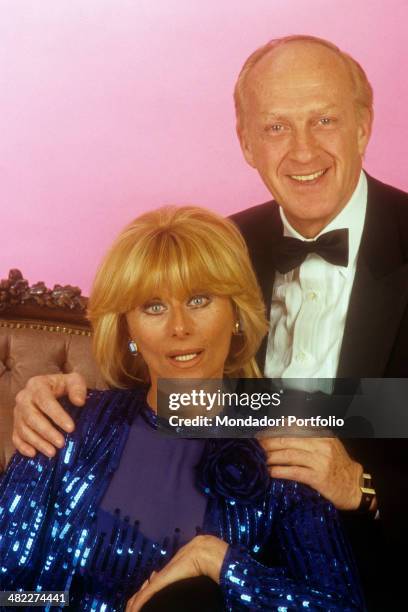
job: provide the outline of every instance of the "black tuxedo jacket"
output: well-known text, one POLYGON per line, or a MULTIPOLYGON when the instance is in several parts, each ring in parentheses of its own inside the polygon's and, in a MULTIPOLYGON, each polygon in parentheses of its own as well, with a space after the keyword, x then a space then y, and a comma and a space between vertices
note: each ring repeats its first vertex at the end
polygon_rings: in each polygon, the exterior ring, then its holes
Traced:
MULTIPOLYGON (((408 194, 368 177, 368 199, 366 216, 346 321, 337 374, 338 378, 408 377, 408 194)), ((377 547, 377 537, 367 526, 367 519, 362 523, 348 513, 349 528, 362 573, 367 575, 366 580, 376 580, 374 570, 366 565, 374 557, 377 568, 380 555, 386 555, 388 567, 393 567, 391 557, 408 542, 408 440, 360 440, 344 441, 349 453, 372 473, 379 501, 381 520, 388 545, 384 552, 377 547)), ((283 230, 278 205, 272 201, 238 213, 232 217, 244 236, 263 294, 269 316, 274 279, 273 249, 283 230)), ((266 338, 258 356, 261 369, 265 362, 266 338)), ((369 609, 382 609, 371 603, 369 609)))

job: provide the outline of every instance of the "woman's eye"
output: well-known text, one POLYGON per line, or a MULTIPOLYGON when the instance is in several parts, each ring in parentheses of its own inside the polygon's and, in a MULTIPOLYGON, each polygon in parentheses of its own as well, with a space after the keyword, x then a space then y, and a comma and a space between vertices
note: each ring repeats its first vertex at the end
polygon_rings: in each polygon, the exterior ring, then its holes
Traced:
POLYGON ((155 302, 153 303, 149 303, 144 305, 143 308, 143 312, 148 313, 146 314, 151 314, 155 315, 160 314, 166 310, 165 305, 160 302, 155 302))
POLYGON ((189 299, 188 305, 196 308, 206 306, 211 300, 209 296, 203 295, 196 295, 189 299))

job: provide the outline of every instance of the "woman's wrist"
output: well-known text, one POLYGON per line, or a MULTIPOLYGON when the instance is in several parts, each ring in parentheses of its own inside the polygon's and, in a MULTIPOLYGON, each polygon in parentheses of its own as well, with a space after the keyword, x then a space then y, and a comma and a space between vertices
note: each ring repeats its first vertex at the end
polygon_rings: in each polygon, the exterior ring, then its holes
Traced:
POLYGON ((200 541, 196 543, 200 545, 200 567, 203 574, 206 575, 219 584, 220 580, 220 574, 223 562, 228 549, 228 544, 219 538, 210 535, 198 536, 200 541))

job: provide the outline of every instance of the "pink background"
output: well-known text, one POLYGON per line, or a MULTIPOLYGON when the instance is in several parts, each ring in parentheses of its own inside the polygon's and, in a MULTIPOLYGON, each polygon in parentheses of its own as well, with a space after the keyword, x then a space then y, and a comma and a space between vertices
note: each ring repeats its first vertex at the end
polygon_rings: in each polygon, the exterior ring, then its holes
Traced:
POLYGON ((384 181, 408 190, 407 162, 408 156, 408 87, 406 53, 408 0, 224 0, 7 0, 0 0, 0 167, 1 213, 0 278, 5 277, 10 267, 19 267, 29 280, 78 284, 87 294, 97 262, 120 228, 141 211, 167 203, 196 203, 227 214, 266 200, 269 196, 255 172, 244 163, 234 131, 232 88, 241 65, 252 50, 273 37, 296 33, 308 33, 328 38, 357 58, 366 69, 375 91, 375 127, 365 164, 368 171, 384 181))

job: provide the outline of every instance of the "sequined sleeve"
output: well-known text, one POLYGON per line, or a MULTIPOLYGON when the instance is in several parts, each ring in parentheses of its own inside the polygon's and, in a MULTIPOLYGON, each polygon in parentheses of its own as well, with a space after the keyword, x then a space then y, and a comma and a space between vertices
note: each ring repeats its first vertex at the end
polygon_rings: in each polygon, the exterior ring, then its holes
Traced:
POLYGON ((294 610, 312 610, 340 612, 365 610, 354 561, 344 537, 338 514, 334 507, 309 488, 286 480, 286 493, 282 496, 280 512, 268 543, 260 553, 261 563, 243 547, 229 546, 221 571, 220 583, 229 611, 250 610, 276 610, 280 612, 288 612, 294 610))
POLYGON ((0 484, 0 551, 1 563, 0 588, 14 589, 18 586, 29 590, 35 588, 34 579, 37 568, 36 558, 41 540, 44 534, 44 520, 50 504, 50 493, 55 471, 56 461, 39 455, 34 459, 29 459, 16 453, 13 458, 0 484))

